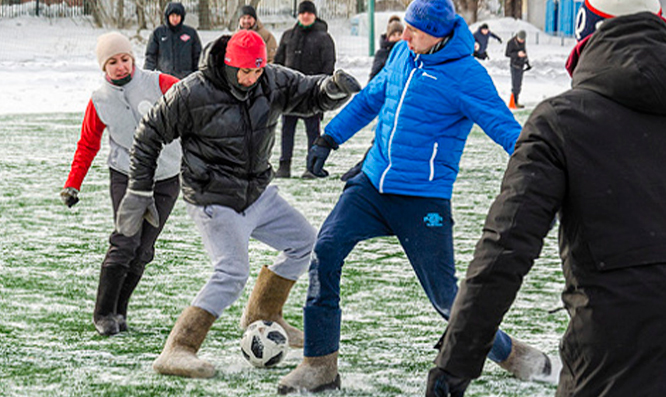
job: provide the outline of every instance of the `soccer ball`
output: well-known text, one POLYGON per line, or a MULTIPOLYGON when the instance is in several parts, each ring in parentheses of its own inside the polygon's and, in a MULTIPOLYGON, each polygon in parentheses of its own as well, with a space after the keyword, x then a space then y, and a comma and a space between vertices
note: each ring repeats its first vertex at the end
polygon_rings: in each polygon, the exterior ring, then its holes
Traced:
POLYGON ((243 356, 249 363, 256 367, 265 368, 272 367, 282 362, 286 355, 288 348, 288 337, 285 331, 278 323, 264 320, 258 320, 249 325, 242 337, 240 345, 243 356))

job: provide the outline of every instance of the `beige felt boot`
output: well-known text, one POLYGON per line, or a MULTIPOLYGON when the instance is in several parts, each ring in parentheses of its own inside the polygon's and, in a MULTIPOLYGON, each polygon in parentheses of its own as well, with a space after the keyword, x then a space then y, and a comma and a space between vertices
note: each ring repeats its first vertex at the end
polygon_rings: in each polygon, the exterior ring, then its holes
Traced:
POLYGON ((341 383, 337 365, 338 353, 337 351, 328 355, 319 357, 304 357, 303 362, 287 375, 281 379, 278 385, 278 394, 283 395, 294 393, 300 393, 304 392, 315 393, 327 390, 340 389, 341 383))
POLYGON ((280 324, 287 334, 289 342, 289 346, 295 348, 302 348, 304 339, 302 331, 290 325, 283 319, 282 312, 282 308, 288 297, 291 289, 296 281, 284 278, 276 274, 264 266, 260 271, 254 287, 242 316, 240 325, 242 329, 246 329, 249 325, 258 320, 272 321, 280 324))
POLYGON ((198 307, 190 306, 183 311, 173 328, 162 352, 153 364, 153 369, 160 374, 172 375, 195 378, 210 378, 214 376, 216 371, 213 365, 206 361, 199 359, 196 355, 210 328, 216 319, 214 315, 198 307))
POLYGON ((499 366, 511 373, 519 379, 525 381, 539 381, 553 384, 557 384, 559 380, 559 375, 561 368, 561 364, 559 360, 551 360, 546 354, 535 348, 525 343, 514 338, 511 338, 512 342, 512 349, 510 355, 505 361, 498 363, 499 366))

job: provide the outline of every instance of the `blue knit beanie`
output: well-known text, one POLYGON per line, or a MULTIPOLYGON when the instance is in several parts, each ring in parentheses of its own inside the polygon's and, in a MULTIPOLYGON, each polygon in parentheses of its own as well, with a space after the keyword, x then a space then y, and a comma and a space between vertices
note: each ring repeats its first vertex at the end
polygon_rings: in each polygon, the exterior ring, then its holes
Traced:
POLYGON ((443 37, 449 35, 453 29, 456 14, 454 6, 451 0, 414 0, 408 7, 404 18, 405 22, 414 27, 434 37, 443 37))

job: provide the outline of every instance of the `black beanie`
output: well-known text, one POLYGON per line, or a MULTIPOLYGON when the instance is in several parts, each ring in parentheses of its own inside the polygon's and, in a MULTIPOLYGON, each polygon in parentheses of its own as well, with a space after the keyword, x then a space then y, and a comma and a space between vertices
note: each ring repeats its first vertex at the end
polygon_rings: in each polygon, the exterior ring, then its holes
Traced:
POLYGON ((298 7, 298 14, 304 13, 307 12, 314 14, 316 17, 317 11, 316 13, 316 8, 314 3, 308 0, 305 0, 300 3, 298 7))
POLYGON ((258 19, 257 16, 256 11, 253 6, 249 5, 246 5, 241 8, 241 16, 243 16, 247 15, 252 17, 256 20, 258 19))

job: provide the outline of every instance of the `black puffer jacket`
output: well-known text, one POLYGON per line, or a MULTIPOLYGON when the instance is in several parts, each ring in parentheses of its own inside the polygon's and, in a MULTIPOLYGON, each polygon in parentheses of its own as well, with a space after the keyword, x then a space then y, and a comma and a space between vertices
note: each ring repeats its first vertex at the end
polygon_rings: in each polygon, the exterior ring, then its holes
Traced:
POLYGON ((250 90, 247 100, 241 101, 233 96, 225 76, 223 62, 229 36, 223 36, 206 48, 201 69, 172 88, 143 119, 136 132, 132 153, 130 176, 130 190, 151 191, 156 160, 163 145, 180 137, 183 151, 181 175, 184 200, 199 205, 217 204, 230 207, 239 212, 251 205, 261 194, 272 179, 274 173, 269 161, 275 138, 275 128, 280 114, 288 112, 305 117, 341 106, 348 98, 332 101, 321 88, 327 76, 306 76, 280 66, 267 65, 257 84, 250 90))
POLYGON ((183 24, 186 13, 182 3, 169 3, 164 12, 165 24, 158 27, 151 34, 146 47, 144 69, 149 70, 157 70, 172 75, 181 79, 196 71, 202 48, 200 39, 195 29, 183 24), (182 16, 180 25, 174 26, 169 25, 168 16, 174 13, 182 16))
POLYGON ((521 51, 526 52, 526 43, 524 40, 521 44, 515 36, 509 40, 506 47, 505 56, 510 58, 510 66, 521 70, 528 61, 528 57, 519 57, 518 54, 521 51))
POLYGON ((297 23, 293 28, 284 32, 282 36, 275 56, 274 63, 299 71, 307 75, 325 74, 332 75, 334 71, 336 59, 334 42, 331 37, 327 32, 328 28, 327 23, 320 19, 316 19, 313 25, 309 27, 304 27, 297 23))
POLYGON ((560 248, 566 284, 562 297, 571 319, 560 350, 564 365, 557 396, 666 396, 666 351, 664 347, 666 300, 666 156, 666 23, 654 14, 641 13, 607 20, 593 35, 583 50, 573 75, 573 89, 541 103, 531 115, 520 136, 504 177, 500 194, 491 208, 473 259, 452 310, 452 315, 437 364, 455 375, 470 378, 479 375, 502 317, 513 301, 524 277, 538 256, 552 220, 560 210, 560 248))

